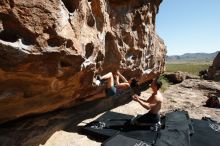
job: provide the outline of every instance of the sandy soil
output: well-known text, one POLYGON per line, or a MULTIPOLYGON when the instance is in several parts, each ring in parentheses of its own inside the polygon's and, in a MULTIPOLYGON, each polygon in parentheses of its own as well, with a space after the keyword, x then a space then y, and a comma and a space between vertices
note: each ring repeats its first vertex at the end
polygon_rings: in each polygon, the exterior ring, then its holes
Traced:
MULTIPOLYGON (((219 91, 220 83, 204 81, 200 80, 186 80, 180 84, 172 85, 163 93, 164 97, 164 102, 161 110, 161 114, 164 114, 170 111, 177 110, 184 110, 188 111, 191 118, 200 119, 205 116, 210 117, 219 122, 220 122, 220 109, 203 107, 207 98, 207 94, 210 92, 214 92, 219 91), (207 86, 212 86, 206 89, 207 86)), ((88 138, 87 136, 80 134, 76 132, 68 132, 61 130, 55 132, 47 141, 44 145, 47 146, 100 146, 101 143, 88 138)), ((148 111, 142 107, 137 103, 133 101, 129 103, 121 106, 111 110, 113 111, 132 115, 143 114, 148 111)), ((101 114, 93 118, 82 121, 79 125, 84 125, 100 116, 101 114)), ((149 97, 152 91, 146 91, 142 93, 142 97, 145 98, 149 97)))

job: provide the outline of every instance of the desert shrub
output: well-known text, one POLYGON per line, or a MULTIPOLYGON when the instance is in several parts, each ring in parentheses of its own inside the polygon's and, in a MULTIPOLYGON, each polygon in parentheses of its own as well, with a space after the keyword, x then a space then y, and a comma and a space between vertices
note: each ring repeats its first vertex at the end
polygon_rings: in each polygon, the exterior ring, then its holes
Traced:
POLYGON ((165 92, 169 87, 170 83, 167 78, 162 75, 159 77, 159 79, 162 83, 162 86, 160 90, 163 92, 165 92))

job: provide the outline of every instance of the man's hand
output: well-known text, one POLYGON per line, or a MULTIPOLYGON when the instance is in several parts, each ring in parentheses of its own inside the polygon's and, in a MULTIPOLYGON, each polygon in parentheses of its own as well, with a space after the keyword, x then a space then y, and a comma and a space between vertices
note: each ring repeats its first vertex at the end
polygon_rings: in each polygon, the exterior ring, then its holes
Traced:
POLYGON ((119 75, 120 73, 118 69, 116 72, 116 75, 119 75))
POLYGON ((135 94, 135 95, 132 96, 132 97, 134 101, 138 101, 139 100, 139 96, 135 94))
POLYGON ((112 75, 116 78, 119 78, 119 75, 115 73, 115 74, 112 75))

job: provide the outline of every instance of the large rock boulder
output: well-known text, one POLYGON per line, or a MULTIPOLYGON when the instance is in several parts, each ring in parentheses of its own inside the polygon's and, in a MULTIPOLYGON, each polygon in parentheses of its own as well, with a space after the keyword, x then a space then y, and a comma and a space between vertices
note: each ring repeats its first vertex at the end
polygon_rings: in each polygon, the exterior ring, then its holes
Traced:
POLYGON ((212 79, 220 81, 220 52, 219 52, 213 61, 213 62, 212 66, 209 67, 208 72, 208 79, 212 79))
POLYGON ((102 74, 119 69, 127 78, 136 76, 142 82, 149 80, 164 71, 164 67, 166 50, 163 40, 155 33, 155 22, 161 0, 94 0, 2 0, 0 3, 0 123, 1 123, 27 115, 48 112, 60 108, 64 108, 76 105, 85 102, 86 97, 96 93, 101 89, 93 86, 93 79, 96 74, 102 74), (149 75, 149 70, 152 70, 149 75))
POLYGON ((165 73, 164 76, 168 81, 174 83, 175 84, 180 83, 185 80, 187 75, 186 74, 186 73, 179 71, 171 73, 165 73))
POLYGON ((170 82, 175 84, 183 82, 185 79, 200 79, 200 77, 196 75, 191 74, 187 72, 178 71, 176 72, 167 72, 162 75, 170 82))

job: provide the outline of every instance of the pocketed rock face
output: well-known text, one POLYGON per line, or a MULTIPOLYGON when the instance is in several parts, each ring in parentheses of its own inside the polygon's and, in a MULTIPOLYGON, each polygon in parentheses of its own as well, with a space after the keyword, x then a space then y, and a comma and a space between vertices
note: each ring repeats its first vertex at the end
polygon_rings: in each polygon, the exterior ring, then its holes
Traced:
POLYGON ((208 72, 208 78, 211 79, 217 80, 220 81, 220 52, 219 52, 213 61, 213 62, 212 66, 209 67, 208 72))
POLYGON ((163 72, 165 60, 166 49, 163 40, 159 38, 155 32, 155 21, 161 0, 100 0, 2 0, 0 3, 0 123, 15 119, 27 115, 48 112, 60 108, 64 108, 76 105, 85 102, 86 97, 96 93, 102 89, 93 86, 93 79, 96 74, 102 74, 119 69, 127 78, 136 76, 143 82, 152 78, 163 72), (152 71, 146 79, 146 73, 152 71))

